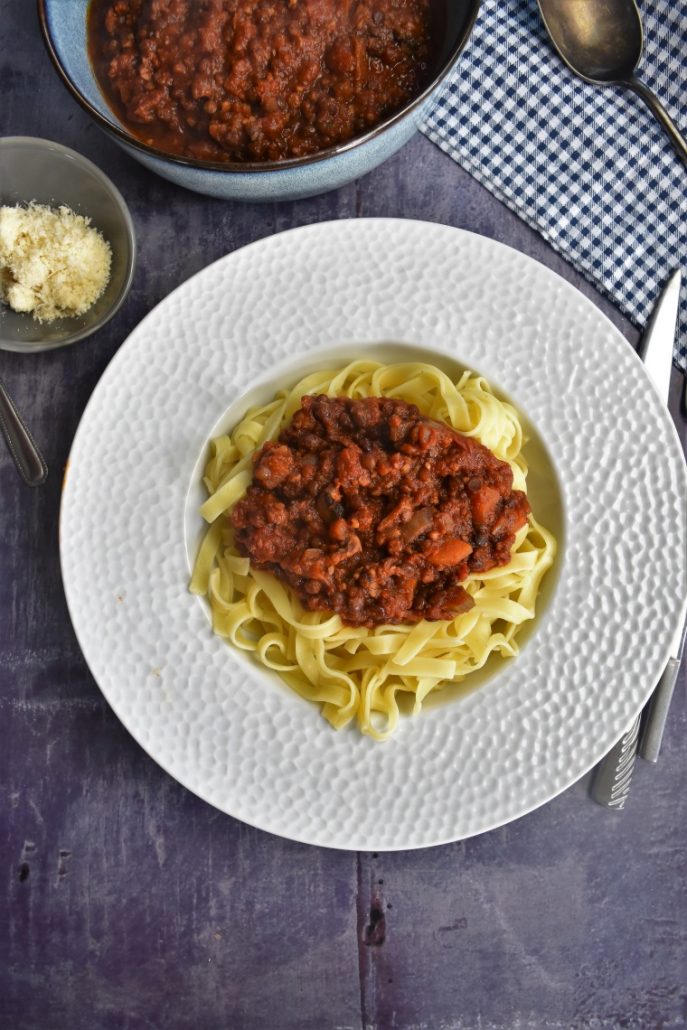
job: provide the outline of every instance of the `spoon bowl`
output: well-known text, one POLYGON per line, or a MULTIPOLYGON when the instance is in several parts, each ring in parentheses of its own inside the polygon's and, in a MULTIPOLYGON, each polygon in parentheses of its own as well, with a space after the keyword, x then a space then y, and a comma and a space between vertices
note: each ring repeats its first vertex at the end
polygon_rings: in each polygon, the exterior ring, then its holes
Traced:
POLYGON ((656 96, 635 74, 642 54, 644 38, 641 16, 635 0, 537 0, 546 29, 558 54, 573 72, 586 81, 599 86, 626 86, 641 97, 664 128, 680 158, 687 165, 687 143, 656 96))

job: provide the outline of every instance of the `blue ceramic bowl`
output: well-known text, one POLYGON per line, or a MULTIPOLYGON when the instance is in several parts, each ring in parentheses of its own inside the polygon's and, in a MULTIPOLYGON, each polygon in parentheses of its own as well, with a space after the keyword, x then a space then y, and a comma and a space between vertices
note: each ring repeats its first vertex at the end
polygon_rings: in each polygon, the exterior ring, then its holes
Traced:
POLYGON ((197 161, 165 153, 136 139, 118 120, 102 95, 88 57, 86 27, 88 0, 37 0, 44 39, 50 55, 64 83, 77 101, 129 154, 151 170, 177 184, 197 192, 225 199, 267 201, 296 199, 329 191, 365 174, 398 150, 413 134, 431 99, 455 65, 468 38, 479 8, 479 0, 436 0, 439 16, 443 18, 442 43, 433 79, 420 95, 369 131, 349 141, 307 157, 276 162, 252 163, 222 163, 197 161))

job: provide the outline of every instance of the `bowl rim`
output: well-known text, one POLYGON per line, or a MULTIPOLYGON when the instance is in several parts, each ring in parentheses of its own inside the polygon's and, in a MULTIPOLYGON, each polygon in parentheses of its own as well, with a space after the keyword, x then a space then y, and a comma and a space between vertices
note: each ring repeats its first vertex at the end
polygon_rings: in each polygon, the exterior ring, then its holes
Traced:
POLYGON ((197 160, 169 153, 138 139, 121 126, 105 117, 81 92, 63 65, 52 40, 47 9, 49 0, 37 0, 38 15, 44 43, 54 66, 63 83, 76 101, 96 122, 99 126, 125 144, 148 156, 188 168, 201 170, 234 173, 271 173, 313 165, 354 149, 374 139, 423 104, 440 84, 456 61, 469 39, 481 5, 481 0, 465 0, 470 9, 464 26, 454 46, 436 74, 421 92, 402 107, 365 132, 341 143, 309 155, 277 161, 253 162, 225 162, 197 160))
POLYGON ((27 353, 45 350, 51 350, 74 343, 91 335, 103 328, 121 308, 130 291, 135 272, 137 257, 137 244, 134 223, 127 204, 121 192, 104 172, 88 158, 64 144, 41 137, 25 136, 2 136, 0 140, 0 149, 15 145, 31 146, 42 151, 54 151, 73 160, 77 166, 92 173, 104 186, 114 201, 125 227, 125 234, 128 242, 126 268, 126 274, 118 294, 108 309, 94 325, 77 329, 63 339, 53 340, 31 340, 24 342, 4 339, 0 330, 0 349, 20 353, 27 353))

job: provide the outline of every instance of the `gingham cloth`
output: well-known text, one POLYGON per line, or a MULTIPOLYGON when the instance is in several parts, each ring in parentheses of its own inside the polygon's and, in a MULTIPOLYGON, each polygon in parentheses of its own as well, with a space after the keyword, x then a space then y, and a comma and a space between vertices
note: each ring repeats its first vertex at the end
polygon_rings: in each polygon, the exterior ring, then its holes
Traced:
MULTIPOLYGON (((470 40, 449 83, 440 95, 421 128, 426 135, 534 228, 606 295, 639 327, 645 326, 659 291, 672 270, 681 265, 687 279, 687 169, 675 154, 668 139, 639 97, 625 89, 593 87, 574 77, 552 49, 535 0, 484 0, 470 40)), ((647 0, 641 6, 646 44, 638 73, 657 94, 687 136, 687 0, 647 0)), ((683 284, 680 324, 674 357, 678 367, 687 370, 687 280, 683 284)))

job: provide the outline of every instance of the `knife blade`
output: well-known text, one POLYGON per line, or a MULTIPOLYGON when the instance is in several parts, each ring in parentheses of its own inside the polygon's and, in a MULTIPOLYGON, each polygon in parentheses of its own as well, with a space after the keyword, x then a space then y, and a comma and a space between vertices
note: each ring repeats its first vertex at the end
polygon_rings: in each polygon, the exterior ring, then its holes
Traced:
POLYGON ((653 383, 664 405, 668 407, 673 357, 673 349, 678 316, 682 276, 681 270, 677 269, 671 275, 662 292, 641 342, 638 352, 653 383))
MULTIPOLYGON (((628 795, 639 741, 640 717, 642 725, 639 753, 648 760, 656 761, 660 748, 665 723, 680 665, 685 632, 685 618, 687 611, 683 609, 681 622, 671 645, 670 658, 658 684, 644 709, 596 768, 590 790, 591 797, 600 804, 614 810, 622 810, 628 795)), ((672 273, 660 296, 638 350, 651 380, 662 401, 667 407, 672 367, 674 338, 677 324, 682 276, 680 268, 672 273)))

